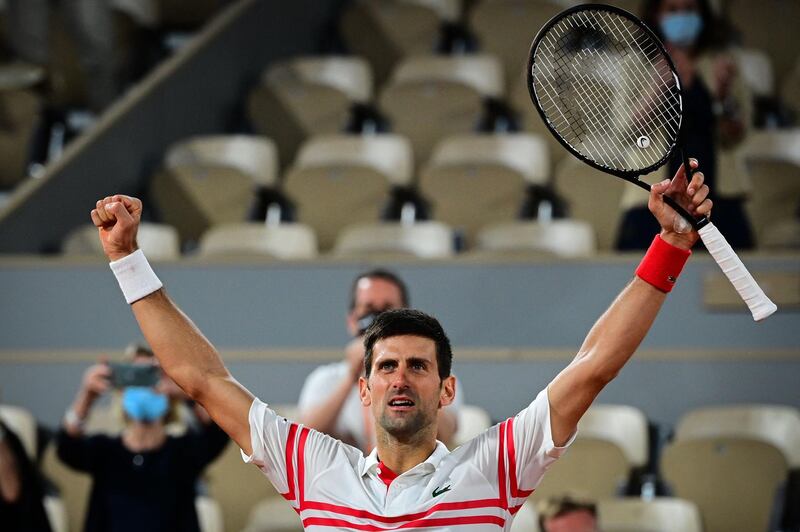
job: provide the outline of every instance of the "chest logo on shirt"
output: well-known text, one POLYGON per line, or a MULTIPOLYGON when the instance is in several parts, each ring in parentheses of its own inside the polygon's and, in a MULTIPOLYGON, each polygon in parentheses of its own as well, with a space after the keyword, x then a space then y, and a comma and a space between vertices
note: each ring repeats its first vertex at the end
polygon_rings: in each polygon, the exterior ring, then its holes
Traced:
POLYGON ((446 487, 439 489, 441 488, 435 488, 432 493, 432 497, 436 497, 445 493, 446 492, 450 491, 451 487, 452 486, 448 485, 446 487))

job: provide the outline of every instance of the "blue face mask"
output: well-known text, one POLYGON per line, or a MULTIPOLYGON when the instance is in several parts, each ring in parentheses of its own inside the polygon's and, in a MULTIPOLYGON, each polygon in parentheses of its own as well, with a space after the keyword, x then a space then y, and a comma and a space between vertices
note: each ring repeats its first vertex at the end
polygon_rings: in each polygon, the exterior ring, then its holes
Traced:
POLYGON ((168 400, 166 395, 157 393, 151 388, 147 387, 128 387, 123 391, 122 400, 122 405, 125 412, 128 417, 135 421, 150 422, 155 421, 163 417, 166 413, 168 409, 168 400))
POLYGON ((695 43, 703 27, 703 22, 701 17, 697 12, 691 11, 684 11, 665 14, 660 21, 660 26, 666 40, 672 44, 681 47, 690 47, 695 43))

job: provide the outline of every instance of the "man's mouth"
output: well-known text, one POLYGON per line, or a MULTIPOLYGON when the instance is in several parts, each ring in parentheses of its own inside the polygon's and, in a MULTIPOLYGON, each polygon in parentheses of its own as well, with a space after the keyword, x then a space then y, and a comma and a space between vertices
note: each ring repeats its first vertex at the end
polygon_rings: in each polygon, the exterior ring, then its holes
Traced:
POLYGON ((405 397, 395 397, 388 402, 389 407, 394 410, 408 410, 414 407, 415 405, 414 401, 409 398, 405 397))

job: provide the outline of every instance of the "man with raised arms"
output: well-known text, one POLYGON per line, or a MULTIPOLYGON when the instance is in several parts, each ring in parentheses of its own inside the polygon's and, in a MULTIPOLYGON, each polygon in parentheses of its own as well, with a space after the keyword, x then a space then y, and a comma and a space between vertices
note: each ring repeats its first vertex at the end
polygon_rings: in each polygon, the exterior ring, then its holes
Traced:
POLYGON ((662 227, 631 281, 593 326, 573 361, 522 411, 451 452, 436 440, 438 410, 452 402, 456 392, 450 372, 451 353, 449 341, 436 319, 413 309, 382 312, 365 333, 365 375, 359 379, 360 398, 375 419, 376 446, 370 455, 323 434, 280 417, 235 380, 212 345, 169 298, 135 242, 142 206, 138 199, 117 195, 99 200, 91 216, 121 288, 164 371, 224 429, 241 448, 245 462, 257 465, 299 514, 305 528, 311 531, 416 529, 487 531, 509 530, 515 513, 574 437, 578 421, 602 389, 616 376, 646 335, 698 237, 697 233, 675 231, 677 214, 662 201, 666 193, 696 215, 708 215, 712 207, 702 173, 696 172, 688 184, 682 168, 673 179, 653 185, 648 206, 662 227))

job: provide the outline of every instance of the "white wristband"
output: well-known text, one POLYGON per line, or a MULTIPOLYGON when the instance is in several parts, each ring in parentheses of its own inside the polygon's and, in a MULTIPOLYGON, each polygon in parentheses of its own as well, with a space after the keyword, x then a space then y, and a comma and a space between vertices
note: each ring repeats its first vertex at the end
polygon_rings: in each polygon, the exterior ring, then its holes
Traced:
POLYGON ((110 262, 110 267, 116 278, 127 302, 130 304, 160 289, 163 285, 152 269, 141 249, 140 249, 118 260, 110 262))

